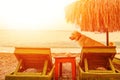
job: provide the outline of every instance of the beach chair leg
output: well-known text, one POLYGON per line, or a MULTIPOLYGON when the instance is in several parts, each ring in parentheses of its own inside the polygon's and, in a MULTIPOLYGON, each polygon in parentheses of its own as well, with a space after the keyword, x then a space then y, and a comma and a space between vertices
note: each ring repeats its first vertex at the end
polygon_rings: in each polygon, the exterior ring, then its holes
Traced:
POLYGON ((62 63, 60 63, 60 70, 59 68, 60 72, 59 70, 60 74, 60 77, 62 77, 62 63))
POLYGON ((76 80, 76 62, 74 61, 72 61, 72 80, 76 80))
POLYGON ((55 80, 58 80, 59 74, 58 75, 59 71, 58 72, 59 68, 59 64, 57 63, 55 63, 55 75, 54 73, 55 77, 55 80))

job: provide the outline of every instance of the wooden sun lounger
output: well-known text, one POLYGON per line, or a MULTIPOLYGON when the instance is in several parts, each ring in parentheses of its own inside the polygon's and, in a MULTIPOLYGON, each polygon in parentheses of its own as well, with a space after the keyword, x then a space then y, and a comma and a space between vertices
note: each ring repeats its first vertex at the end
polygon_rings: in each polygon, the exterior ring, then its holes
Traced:
POLYGON ((113 59, 116 53, 116 47, 114 46, 96 46, 92 47, 83 47, 81 53, 82 51, 81 55, 80 59, 81 58, 79 65, 80 78, 81 80, 84 79, 90 79, 88 80, 93 79, 97 79, 95 78, 99 79, 99 78, 103 80, 103 79, 105 80, 105 78, 113 78, 117 79, 116 78, 120 79, 120 74, 115 68, 112 62, 113 59))
POLYGON ((5 76, 5 80, 51 80, 53 78, 53 74, 54 66, 52 63, 52 59, 51 55, 50 48, 16 48, 14 53, 16 57, 18 60, 18 64, 15 71, 9 75, 7 75, 5 76), (30 68, 33 68, 37 71, 35 72, 24 72, 28 69, 30 68))

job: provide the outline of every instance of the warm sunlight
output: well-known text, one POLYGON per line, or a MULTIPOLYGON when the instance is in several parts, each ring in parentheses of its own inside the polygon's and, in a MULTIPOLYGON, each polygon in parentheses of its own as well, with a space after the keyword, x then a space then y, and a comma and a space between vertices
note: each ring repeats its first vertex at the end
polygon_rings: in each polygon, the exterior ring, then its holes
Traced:
POLYGON ((1 24, 0 28, 11 29, 53 29, 59 27, 58 24, 63 25, 64 22, 65 24, 64 15, 64 7, 69 3, 75 0, 1 0, 0 3, 0 26, 1 24))

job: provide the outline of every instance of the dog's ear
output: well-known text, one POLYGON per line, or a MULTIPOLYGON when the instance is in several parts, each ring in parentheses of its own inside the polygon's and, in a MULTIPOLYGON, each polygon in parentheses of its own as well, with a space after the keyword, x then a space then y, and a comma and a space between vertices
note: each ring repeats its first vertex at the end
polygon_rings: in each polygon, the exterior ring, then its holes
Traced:
POLYGON ((79 32, 77 31, 72 32, 75 34, 79 34, 79 32))
POLYGON ((80 36, 81 38, 81 32, 80 34, 77 30, 75 33, 76 37, 75 39, 76 41, 79 40, 80 36))

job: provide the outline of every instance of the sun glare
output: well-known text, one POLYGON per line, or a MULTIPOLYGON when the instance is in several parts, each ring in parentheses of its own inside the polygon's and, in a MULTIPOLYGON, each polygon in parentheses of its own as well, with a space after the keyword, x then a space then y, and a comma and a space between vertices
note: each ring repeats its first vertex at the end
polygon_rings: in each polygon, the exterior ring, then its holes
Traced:
POLYGON ((68 4, 74 0, 1 0, 0 3, 0 24, 2 28, 13 29, 47 29, 56 28, 56 26, 53 26, 57 24, 62 20, 64 20, 64 7, 68 4))

